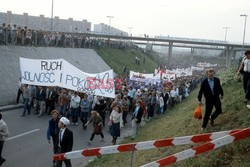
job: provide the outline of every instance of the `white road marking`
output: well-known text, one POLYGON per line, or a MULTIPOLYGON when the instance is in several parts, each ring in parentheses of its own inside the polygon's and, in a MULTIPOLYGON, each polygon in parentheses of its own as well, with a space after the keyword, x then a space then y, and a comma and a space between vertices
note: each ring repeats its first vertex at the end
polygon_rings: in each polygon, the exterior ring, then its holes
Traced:
POLYGON ((6 141, 9 141, 17 138, 20 137, 24 136, 29 134, 40 130, 41 129, 36 129, 23 133, 20 134, 6 139, 6 141))

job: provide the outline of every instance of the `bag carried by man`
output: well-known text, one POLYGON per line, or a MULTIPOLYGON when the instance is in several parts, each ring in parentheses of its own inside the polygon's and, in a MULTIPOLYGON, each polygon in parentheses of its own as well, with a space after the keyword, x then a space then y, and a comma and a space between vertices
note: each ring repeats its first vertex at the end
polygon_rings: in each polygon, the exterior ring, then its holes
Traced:
POLYGON ((201 105, 199 104, 194 112, 193 117, 194 115, 194 118, 198 119, 202 119, 202 112, 201 105))

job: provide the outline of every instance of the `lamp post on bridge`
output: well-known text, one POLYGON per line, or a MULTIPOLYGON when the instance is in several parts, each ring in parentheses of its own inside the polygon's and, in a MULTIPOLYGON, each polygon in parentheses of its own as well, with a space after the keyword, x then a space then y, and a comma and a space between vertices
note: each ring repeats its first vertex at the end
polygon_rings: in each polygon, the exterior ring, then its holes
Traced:
POLYGON ((51 18, 51 33, 53 30, 53 14, 54 4, 54 0, 52 0, 52 5, 51 18))
POLYGON ((131 31, 133 28, 134 27, 128 27, 129 32, 129 36, 132 36, 131 31))
POLYGON ((223 27, 224 30, 225 28, 225 40, 224 40, 226 43, 227 36, 227 32, 229 28, 230 30, 230 27, 223 27))
POLYGON ((248 15, 244 14, 241 14, 240 17, 245 17, 244 29, 243 36, 242 50, 242 54, 243 56, 243 51, 245 42, 245 38, 246 28, 247 19, 248 15))
POLYGON ((112 35, 110 34, 111 32, 111 19, 115 17, 113 16, 107 16, 109 19, 109 35, 112 35))

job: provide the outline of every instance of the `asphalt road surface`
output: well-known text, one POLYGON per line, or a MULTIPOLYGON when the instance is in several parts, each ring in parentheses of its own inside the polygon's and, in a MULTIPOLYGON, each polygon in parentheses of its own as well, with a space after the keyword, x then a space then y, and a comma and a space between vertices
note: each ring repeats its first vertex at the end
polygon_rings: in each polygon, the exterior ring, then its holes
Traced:
MULTIPOLYGON (((10 134, 6 141, 4 145, 2 156, 6 159, 6 162, 1 166, 6 167, 52 167, 53 165, 52 161, 53 153, 53 145, 48 143, 46 137, 46 133, 49 119, 51 119, 51 116, 45 115, 39 118, 34 114, 26 115, 25 117, 21 117, 23 109, 21 108, 19 109, 11 110, 3 112, 2 111, 3 119, 7 124, 10 134)), ((73 131, 74 139, 73 150, 80 150, 85 148, 96 147, 107 145, 111 145, 112 138, 108 132, 108 127, 106 126, 103 131, 105 138, 104 142, 100 142, 101 138, 99 135, 95 137, 90 147, 86 141, 89 140, 92 130, 92 125, 88 126, 87 130, 83 130, 80 121, 78 126, 71 125, 67 127, 73 131)), ((90 160, 93 160, 93 157, 87 158, 81 157, 83 158, 72 159, 71 161, 73 167, 78 167, 86 165, 90 160)), ((131 126, 127 125, 121 132, 122 137, 128 136, 131 132, 131 126)), ((108 120, 107 115, 106 122, 108 120)), ((128 121, 130 118, 128 116, 128 121)))

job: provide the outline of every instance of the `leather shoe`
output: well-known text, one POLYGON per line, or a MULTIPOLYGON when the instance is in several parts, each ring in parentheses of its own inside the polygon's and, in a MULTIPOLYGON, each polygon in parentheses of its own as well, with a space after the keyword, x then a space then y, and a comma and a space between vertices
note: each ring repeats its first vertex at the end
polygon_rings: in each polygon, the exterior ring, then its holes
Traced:
POLYGON ((7 160, 3 158, 0 160, 0 166, 7 160))

